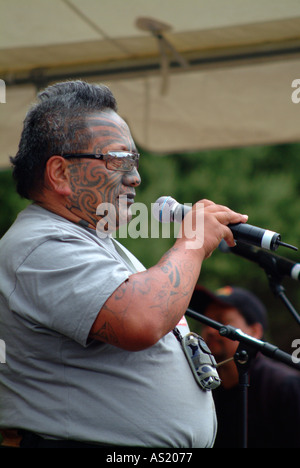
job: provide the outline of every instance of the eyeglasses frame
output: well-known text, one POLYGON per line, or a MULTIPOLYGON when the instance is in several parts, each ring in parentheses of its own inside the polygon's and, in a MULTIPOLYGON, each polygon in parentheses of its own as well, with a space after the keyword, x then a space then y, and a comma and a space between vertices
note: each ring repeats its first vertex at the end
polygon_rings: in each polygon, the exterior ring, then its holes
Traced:
MULTIPOLYGON (((122 172, 128 172, 132 171, 133 167, 135 167, 138 171, 139 159, 140 155, 139 153, 135 153, 124 151, 113 151, 105 154, 101 153, 74 153, 62 154, 61 156, 66 159, 79 158, 83 158, 100 160, 104 160, 106 164, 106 167, 111 170, 118 170, 122 172), (107 167, 107 163, 109 160, 109 156, 113 159, 122 159, 122 156, 116 156, 119 153, 128 153, 126 154, 131 155, 134 165, 131 169, 111 169, 107 167)), ((129 159, 130 159, 130 156, 126 157, 127 156, 123 156, 124 158, 129 159)))

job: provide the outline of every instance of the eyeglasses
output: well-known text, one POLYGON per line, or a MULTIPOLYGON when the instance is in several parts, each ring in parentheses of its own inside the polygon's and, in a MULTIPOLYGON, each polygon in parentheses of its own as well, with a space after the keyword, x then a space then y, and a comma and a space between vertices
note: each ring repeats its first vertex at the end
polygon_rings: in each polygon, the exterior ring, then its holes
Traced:
POLYGON ((139 163, 139 159, 140 155, 137 153, 127 152, 125 151, 113 152, 112 151, 105 154, 97 153, 99 154, 89 153, 81 153, 67 154, 63 154, 62 157, 66 159, 79 158, 83 158, 103 160, 105 161, 106 167, 107 169, 115 171, 130 172, 134 168, 138 169, 139 163))

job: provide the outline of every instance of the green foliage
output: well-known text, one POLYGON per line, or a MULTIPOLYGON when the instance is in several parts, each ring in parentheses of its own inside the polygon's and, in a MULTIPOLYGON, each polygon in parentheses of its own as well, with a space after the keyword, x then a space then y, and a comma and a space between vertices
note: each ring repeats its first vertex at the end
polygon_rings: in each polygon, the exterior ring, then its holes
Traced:
POLYGON ((4 236, 3 235, 14 221, 17 215, 29 202, 24 200, 16 193, 14 182, 12 178, 12 174, 10 170, 0 171, 0 237, 4 236))
MULTIPOLYGON (((150 228, 151 203, 155 202, 157 198, 163 195, 170 195, 182 203, 193 203, 204 198, 226 205, 235 210, 249 215, 249 223, 279 232, 284 241, 300 247, 300 227, 299 204, 300 182, 300 144, 295 144, 231 149, 225 150, 205 151, 197 153, 169 155, 155 155, 142 151, 140 169, 142 184, 137 190, 136 202, 144 203, 148 207, 150 228)), ((274 344, 290 352, 292 340, 299 337, 299 328, 282 303, 272 293, 265 272, 253 263, 229 254, 223 254, 217 250, 204 263, 199 280, 203 286, 214 289, 229 283, 247 287, 257 294, 269 306, 270 338, 274 344)), ((21 200, 15 192, 10 171, 0 172, 0 200, 1 204, 0 223, 0 236, 5 232, 18 213, 28 202, 21 200)), ((121 240, 142 262, 147 267, 154 265, 174 242, 173 238, 143 239, 126 238, 121 240)), ((300 305, 300 294, 298 283, 285 279, 283 283, 288 297, 296 308, 300 305)), ((276 254, 299 261, 299 254, 280 247, 276 254)))
MULTIPOLYGON (((142 183, 138 189, 136 201, 145 203, 149 207, 159 196, 170 195, 182 203, 193 203, 204 198, 228 206, 236 211, 248 214, 250 224, 273 230, 281 234, 283 241, 300 247, 300 227, 299 204, 300 182, 300 144, 265 147, 239 148, 227 150, 204 151, 199 153, 162 156, 153 155, 143 152, 140 168, 142 183)), ((299 338, 299 332, 294 320, 281 302, 272 292, 265 272, 253 263, 235 256, 223 254, 217 250, 203 265, 199 281, 204 286, 213 289, 229 284, 247 287, 258 295, 268 307, 270 312, 270 338, 275 340, 276 345, 290 352, 292 339, 299 338)), ((154 264, 173 243, 173 239, 128 239, 122 242, 148 267, 154 264)), ((296 308, 300 303, 300 294, 298 283, 285 278, 283 282, 288 297, 296 308)), ((280 247, 276 253, 299 262, 299 254, 280 247)))

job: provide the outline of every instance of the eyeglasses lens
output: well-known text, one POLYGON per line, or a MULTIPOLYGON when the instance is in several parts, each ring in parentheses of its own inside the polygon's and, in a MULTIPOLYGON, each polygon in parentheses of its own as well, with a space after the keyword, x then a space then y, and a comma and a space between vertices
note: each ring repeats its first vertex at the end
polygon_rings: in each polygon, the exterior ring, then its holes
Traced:
POLYGON ((137 170, 138 168, 139 157, 137 154, 124 152, 112 152, 107 155, 106 164, 107 168, 111 170, 115 170, 124 171, 128 172, 133 170, 134 166, 137 170))

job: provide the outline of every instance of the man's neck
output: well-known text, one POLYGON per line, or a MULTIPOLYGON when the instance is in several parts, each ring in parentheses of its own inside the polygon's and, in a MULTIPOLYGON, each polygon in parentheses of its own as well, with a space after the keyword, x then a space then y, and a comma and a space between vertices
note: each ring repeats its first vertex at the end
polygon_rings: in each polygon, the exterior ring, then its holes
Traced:
POLYGON ((96 226, 91 222, 82 218, 81 213, 77 213, 70 210, 65 202, 65 200, 61 200, 60 197, 56 197, 56 198, 52 195, 47 196, 46 194, 44 195, 35 197, 34 203, 38 205, 76 224, 92 229, 96 229, 96 226))

